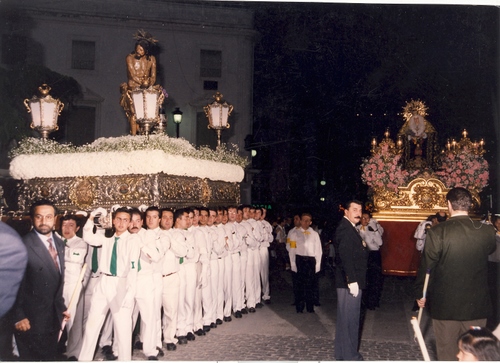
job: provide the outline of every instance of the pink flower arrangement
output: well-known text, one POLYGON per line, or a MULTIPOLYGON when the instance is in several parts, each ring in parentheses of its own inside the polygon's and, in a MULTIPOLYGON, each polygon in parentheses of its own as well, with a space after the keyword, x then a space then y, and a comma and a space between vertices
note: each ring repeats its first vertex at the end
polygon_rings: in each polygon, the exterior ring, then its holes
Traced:
POLYGON ((465 147, 460 153, 456 154, 448 152, 441 156, 441 165, 440 170, 436 172, 442 181, 448 188, 459 187, 463 187, 469 189, 473 189, 479 193, 483 189, 488 185, 489 175, 489 167, 488 162, 484 159, 482 155, 476 155, 465 147))
POLYGON ((398 193, 398 186, 405 185, 410 175, 409 171, 403 170, 399 162, 402 155, 395 155, 387 151, 387 148, 381 148, 380 152, 364 159, 361 166, 362 174, 361 176, 364 183, 375 189, 388 189, 394 192, 398 193))

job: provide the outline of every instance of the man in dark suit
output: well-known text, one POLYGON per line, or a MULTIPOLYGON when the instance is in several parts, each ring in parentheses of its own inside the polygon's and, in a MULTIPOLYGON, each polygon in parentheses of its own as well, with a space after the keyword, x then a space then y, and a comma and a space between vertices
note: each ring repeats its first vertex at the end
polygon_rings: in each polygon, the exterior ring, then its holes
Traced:
POLYGON ((21 360, 36 361, 52 361, 58 359, 57 349, 58 335, 63 318, 69 318, 62 295, 64 278, 64 242, 53 233, 57 212, 53 202, 42 200, 34 203, 31 207, 30 212, 32 220, 33 228, 23 239, 28 253, 28 262, 24 278, 21 284, 14 309, 16 336, 16 340, 21 360))
POLYGON ((492 313, 491 302, 488 290, 488 256, 496 249, 495 232, 493 226, 474 221, 467 215, 472 203, 472 198, 470 192, 463 188, 453 188, 446 196, 450 218, 446 221, 431 227, 428 231, 415 286, 415 294, 419 307, 424 307, 427 299, 421 298, 426 272, 430 270, 430 276, 427 295, 432 323, 436 338, 437 356, 439 360, 451 361, 456 359, 458 337, 472 326, 485 326, 487 317, 492 313))
POLYGON ((23 278, 27 262, 27 255, 26 248, 20 236, 13 228, 0 221, 0 324, 0 361, 14 360, 12 342, 13 332, 12 311, 12 307, 15 301, 20 284, 23 278))
POLYGON ((359 330, 360 310, 362 298, 362 293, 361 289, 365 289, 368 254, 367 248, 355 226, 360 221, 362 213, 362 205, 360 201, 353 200, 348 202, 344 211, 344 216, 339 223, 335 235, 336 261, 336 270, 337 312, 335 343, 335 360, 364 360, 359 351, 359 330))

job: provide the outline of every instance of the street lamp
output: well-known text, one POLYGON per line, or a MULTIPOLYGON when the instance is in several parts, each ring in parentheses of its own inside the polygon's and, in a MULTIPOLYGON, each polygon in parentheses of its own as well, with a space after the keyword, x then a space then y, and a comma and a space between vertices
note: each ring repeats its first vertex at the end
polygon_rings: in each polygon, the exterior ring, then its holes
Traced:
POLYGON ((28 111, 32 117, 32 122, 30 125, 31 128, 37 130, 41 135, 43 140, 47 139, 50 132, 57 131, 58 129, 57 120, 64 106, 62 102, 57 99, 52 98, 49 94, 51 88, 46 84, 42 84, 38 89, 42 97, 33 96, 33 98, 24 100, 24 104, 28 111))
POLYGON ((217 147, 221 146, 220 145, 220 141, 221 131, 230 127, 228 122, 228 118, 233 110, 233 106, 222 100, 223 95, 219 91, 212 97, 216 100, 214 102, 204 107, 205 114, 209 121, 208 127, 216 130, 218 140, 217 141, 217 147))
POLYGON ((173 112, 172 111, 174 123, 176 124, 176 133, 178 139, 179 137, 179 130, 180 124, 182 121, 182 117, 183 113, 177 106, 173 112))

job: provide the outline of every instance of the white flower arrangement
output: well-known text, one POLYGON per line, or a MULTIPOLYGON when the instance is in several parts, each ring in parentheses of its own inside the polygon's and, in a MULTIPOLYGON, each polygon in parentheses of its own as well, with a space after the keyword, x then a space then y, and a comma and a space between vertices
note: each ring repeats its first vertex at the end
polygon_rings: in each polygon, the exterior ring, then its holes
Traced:
POLYGON ((92 143, 78 147, 71 144, 60 144, 51 140, 44 140, 33 138, 27 138, 21 141, 18 147, 11 151, 10 173, 13 178, 20 179, 113 175, 134 174, 153 174, 162 172, 167 174, 205 178, 230 182, 240 182, 244 176, 244 168, 247 163, 247 159, 237 155, 238 149, 229 150, 225 147, 219 147, 216 151, 205 147, 197 149, 186 140, 171 138, 165 135, 150 135, 149 138, 145 136, 128 136, 113 138, 99 138, 92 143))

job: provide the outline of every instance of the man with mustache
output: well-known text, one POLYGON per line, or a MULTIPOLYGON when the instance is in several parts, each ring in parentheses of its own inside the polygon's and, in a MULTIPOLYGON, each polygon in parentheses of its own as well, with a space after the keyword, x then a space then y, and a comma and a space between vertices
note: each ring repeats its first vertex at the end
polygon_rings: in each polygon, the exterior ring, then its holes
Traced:
POLYGON ((361 220, 362 210, 362 202, 355 200, 347 202, 343 217, 339 223, 335 235, 336 261, 336 268, 337 313, 335 344, 335 360, 364 360, 358 350, 360 309, 362 297, 361 289, 365 289, 368 254, 366 246, 355 227, 361 220))

